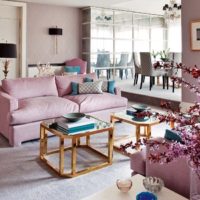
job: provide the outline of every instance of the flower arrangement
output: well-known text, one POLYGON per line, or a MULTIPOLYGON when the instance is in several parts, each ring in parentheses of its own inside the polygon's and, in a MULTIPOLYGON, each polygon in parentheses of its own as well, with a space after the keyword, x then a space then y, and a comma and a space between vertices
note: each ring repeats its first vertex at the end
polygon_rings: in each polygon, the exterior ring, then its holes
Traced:
MULTIPOLYGON (((186 113, 182 113, 179 108, 178 110, 172 109, 170 102, 161 102, 161 107, 166 108, 168 110, 166 114, 154 113, 158 119, 162 122, 174 123, 177 125, 173 128, 181 138, 182 142, 177 142, 175 141, 170 143, 165 141, 160 142, 160 141, 145 140, 145 139, 141 140, 134 144, 131 142, 127 144, 121 146, 121 151, 126 151, 126 149, 131 147, 136 148, 142 144, 146 144, 150 145, 150 154, 149 159, 151 162, 164 163, 168 163, 180 157, 187 157, 189 165, 196 170, 200 170, 200 102, 195 102, 193 106, 192 105, 186 113), (168 151, 162 152, 158 151, 159 146, 165 146, 168 151)), ((200 70, 197 66, 191 67, 187 67, 182 64, 177 64, 175 68, 182 69, 183 73, 186 73, 193 77, 197 82, 197 85, 191 83, 187 81, 182 78, 176 77, 171 77, 176 83, 180 83, 198 96, 200 97, 200 87, 199 89, 200 81, 200 70)), ((146 116, 150 116, 153 114, 147 111, 147 112, 140 113, 141 117, 146 116)), ((169 63, 167 67, 172 67, 169 63)))

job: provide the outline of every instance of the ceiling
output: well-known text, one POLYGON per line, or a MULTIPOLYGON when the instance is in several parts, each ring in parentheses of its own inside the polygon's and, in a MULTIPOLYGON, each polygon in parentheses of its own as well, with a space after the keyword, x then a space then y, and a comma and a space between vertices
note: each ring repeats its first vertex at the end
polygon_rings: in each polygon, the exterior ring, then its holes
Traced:
MULTIPOLYGON (((39 3, 46 4, 59 5, 63 5, 73 7, 83 7, 92 6, 101 7, 116 8, 134 11, 139 12, 149 13, 156 14, 163 14, 162 8, 165 3, 169 3, 170 0, 16 0, 19 1, 26 2, 39 3)), ((177 0, 177 1, 179 4, 181 0, 177 0)))

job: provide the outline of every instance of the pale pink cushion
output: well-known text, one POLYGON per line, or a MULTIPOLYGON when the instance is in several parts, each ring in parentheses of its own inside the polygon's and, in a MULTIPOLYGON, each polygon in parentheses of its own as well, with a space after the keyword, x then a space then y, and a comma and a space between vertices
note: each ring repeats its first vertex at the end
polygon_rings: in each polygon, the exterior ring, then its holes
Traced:
POLYGON ((57 88, 55 82, 55 77, 53 76, 49 76, 51 77, 44 77, 32 78, 28 78, 8 79, 4 79, 2 82, 2 87, 9 95, 14 97, 18 99, 22 99, 26 98, 44 96, 58 96, 57 88))
POLYGON ((127 105, 127 100, 126 98, 115 95, 109 93, 105 93, 101 94, 84 94, 72 96, 70 94, 64 97, 80 105, 80 112, 84 112, 86 113, 98 111, 108 109, 120 107, 126 107, 127 105))
POLYGON ((46 97, 38 97, 19 100, 19 109, 11 113, 11 123, 12 125, 28 123, 32 122, 46 119, 51 118, 60 117, 66 113, 77 112, 79 111, 79 106, 75 103, 67 99, 53 96, 48 96, 46 97))
POLYGON ((58 91, 58 95, 60 96, 64 96, 70 94, 72 90, 71 87, 71 82, 83 83, 83 79, 84 77, 88 77, 94 80, 98 79, 97 78, 95 73, 90 73, 92 74, 82 74, 66 76, 56 76, 56 83, 58 91))

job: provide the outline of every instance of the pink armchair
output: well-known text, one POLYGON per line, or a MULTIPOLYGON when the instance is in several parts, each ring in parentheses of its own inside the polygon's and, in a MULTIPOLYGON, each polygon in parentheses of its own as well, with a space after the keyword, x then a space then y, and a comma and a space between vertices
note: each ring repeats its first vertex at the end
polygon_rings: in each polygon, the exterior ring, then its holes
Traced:
POLYGON ((80 66, 80 74, 86 74, 87 68, 87 62, 79 58, 74 58, 74 59, 66 61, 65 64, 68 66, 80 66))
MULTIPOLYGON (((147 147, 142 149, 143 150, 132 155, 130 159, 131 161, 131 168, 133 171, 132 175, 139 174, 141 174, 145 176, 154 176, 159 177, 164 180, 165 186, 170 189, 186 197, 189 197, 190 187, 190 170, 187 164, 187 160, 184 158, 179 158, 178 160, 171 162, 167 164, 152 163, 148 160, 149 152, 149 148, 150 148, 147 144, 147 147)), ((163 141, 163 138, 155 138, 157 139, 152 139, 155 140, 163 141)))

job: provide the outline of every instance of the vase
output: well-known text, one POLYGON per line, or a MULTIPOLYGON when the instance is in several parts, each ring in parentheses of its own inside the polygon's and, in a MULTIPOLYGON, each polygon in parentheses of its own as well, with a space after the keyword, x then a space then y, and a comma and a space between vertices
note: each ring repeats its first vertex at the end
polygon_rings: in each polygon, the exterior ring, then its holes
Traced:
POLYGON ((190 200, 200 200, 200 169, 190 168, 190 200))

